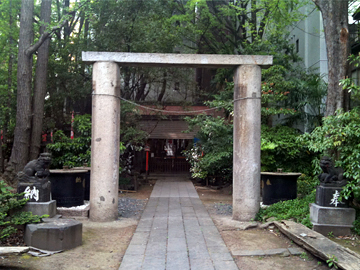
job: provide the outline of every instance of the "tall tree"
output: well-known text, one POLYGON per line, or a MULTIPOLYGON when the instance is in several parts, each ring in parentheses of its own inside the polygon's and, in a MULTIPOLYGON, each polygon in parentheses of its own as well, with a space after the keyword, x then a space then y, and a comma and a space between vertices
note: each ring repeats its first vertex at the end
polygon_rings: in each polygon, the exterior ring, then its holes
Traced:
POLYGON ((93 50, 92 46, 88 46, 89 26, 89 17, 87 1, 78 1, 79 7, 73 6, 73 2, 56 0, 54 7, 52 20, 58 24, 62 23, 64 18, 65 27, 57 30, 50 45, 48 76, 48 97, 45 103, 45 119, 44 130, 50 130, 55 128, 65 130, 65 126, 69 126, 70 116, 70 111, 90 113, 89 106, 91 109, 91 71, 81 60, 81 51, 93 50), (69 12, 69 8, 73 10, 82 8, 79 13, 69 12))
MULTIPOLYGON (((8 184, 15 185, 14 178, 15 173, 23 169, 30 157, 31 135, 32 125, 34 122, 38 133, 41 128, 38 119, 33 120, 32 101, 35 103, 41 102, 33 107, 37 108, 37 113, 41 113, 43 101, 40 101, 35 98, 43 99, 46 86, 46 81, 44 87, 40 82, 36 83, 36 90, 38 93, 34 93, 34 98, 32 98, 32 70, 33 56, 38 50, 40 54, 40 62, 37 67, 38 80, 42 78, 46 79, 46 68, 42 66, 47 59, 47 51, 46 46, 39 51, 39 49, 49 38, 55 32, 66 25, 69 18, 77 11, 68 12, 68 15, 57 25, 50 28, 46 28, 46 24, 49 19, 51 11, 51 0, 42 0, 42 9, 41 7, 43 25, 42 32, 37 41, 33 44, 34 36, 33 29, 34 1, 22 0, 21 5, 19 42, 18 49, 17 94, 17 101, 16 124, 14 134, 14 141, 9 162, 7 165, 4 177, 8 184)), ((37 147, 35 146, 33 152, 34 158, 37 147)), ((34 138, 34 141, 38 141, 42 137, 34 138)))
POLYGON ((0 29, 2 29, 0 36, 0 45, 3 49, 0 54, 2 64, 0 70, 0 95, 0 129, 2 133, 2 140, 0 140, 0 144, 2 144, 0 152, 0 173, 2 173, 4 168, 4 160, 9 158, 8 153, 10 137, 12 137, 12 128, 15 121, 15 105, 16 101, 15 98, 16 78, 13 76, 16 76, 16 61, 15 61, 17 54, 16 52, 17 48, 17 43, 19 30, 17 22, 18 15, 20 12, 20 0, 8 0, 6 1, 1 1, 0 6, 0 29))
POLYGON ((349 101, 347 92, 339 84, 340 79, 344 79, 348 73, 348 63, 347 59, 349 55, 349 40, 348 17, 348 7, 349 1, 345 0, 340 1, 338 0, 314 0, 314 2, 319 8, 322 14, 327 51, 328 65, 328 86, 325 116, 334 115, 337 109, 342 109, 349 110, 349 101))
POLYGON ((17 89, 17 102, 16 125, 14 133, 14 140, 13 147, 9 162, 16 172, 17 171, 22 170, 25 165, 28 161, 29 155, 29 146, 31 127, 31 94, 32 90, 31 86, 32 74, 32 54, 28 54, 27 50, 31 45, 33 41, 33 22, 34 2, 32 1, 22 0, 20 19, 20 29, 18 49, 17 89))
MULTIPOLYGON (((39 156, 40 145, 44 114, 44 103, 47 87, 47 78, 48 56, 50 39, 48 37, 39 48, 37 56, 35 79, 33 101, 32 103, 33 105, 31 137, 30 144, 30 160, 35 159, 39 156)), ((40 35, 44 34, 46 27, 49 27, 51 16, 51 0, 42 0, 41 9, 41 13, 40 17, 41 21, 40 30, 40 35)))

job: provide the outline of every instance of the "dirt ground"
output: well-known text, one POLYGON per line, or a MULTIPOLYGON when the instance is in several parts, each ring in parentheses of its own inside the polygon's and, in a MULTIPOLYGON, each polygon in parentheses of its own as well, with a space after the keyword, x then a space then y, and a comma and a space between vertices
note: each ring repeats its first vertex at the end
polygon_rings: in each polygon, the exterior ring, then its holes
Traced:
MULTIPOLYGON (((46 257, 33 257, 29 254, 5 256, 0 257, 0 269, 26 270, 61 270, 114 269, 118 269, 127 247, 136 228, 139 217, 133 217, 129 218, 121 218, 117 221, 105 223, 96 223, 82 220, 83 224, 83 244, 77 248, 46 257)), ((198 193, 213 219, 230 251, 239 250, 251 250, 296 247, 296 245, 272 227, 265 229, 254 228, 246 230, 241 230, 237 224, 232 221, 231 216, 228 212, 220 214, 214 205, 228 205, 232 203, 232 200, 229 189, 219 190, 214 190, 207 187, 203 187, 197 186, 198 193)), ((271 269, 297 270, 308 269, 328 269, 325 262, 321 262, 310 254, 304 251, 300 256, 259 256, 249 257, 233 256, 239 268, 248 270, 255 269, 260 269, 264 270, 271 269)), ((135 193, 127 193, 119 194, 120 197, 127 197, 144 200, 148 199, 153 188, 148 184, 140 187, 139 191, 135 193)))

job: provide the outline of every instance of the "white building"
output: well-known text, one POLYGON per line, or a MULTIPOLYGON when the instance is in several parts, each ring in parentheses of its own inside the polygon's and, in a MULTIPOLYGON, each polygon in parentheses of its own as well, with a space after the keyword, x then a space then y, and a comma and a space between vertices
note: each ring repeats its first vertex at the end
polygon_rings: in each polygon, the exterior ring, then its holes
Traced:
POLYGON ((328 70, 325 37, 323 29, 323 23, 321 13, 313 3, 310 3, 306 6, 301 8, 301 12, 307 16, 306 18, 296 24, 292 29, 290 33, 290 41, 295 47, 296 51, 303 60, 303 64, 305 68, 310 69, 315 69, 315 71, 324 76, 324 80, 327 81, 328 70))

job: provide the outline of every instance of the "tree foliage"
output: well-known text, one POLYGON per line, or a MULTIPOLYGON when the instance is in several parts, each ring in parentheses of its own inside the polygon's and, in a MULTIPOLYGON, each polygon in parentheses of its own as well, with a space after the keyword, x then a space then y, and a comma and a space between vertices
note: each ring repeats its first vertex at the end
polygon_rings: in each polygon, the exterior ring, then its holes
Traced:
POLYGON ((231 122, 227 121, 221 117, 214 117, 203 115, 201 115, 193 119, 189 118, 188 121, 191 126, 201 126, 200 130, 197 134, 199 141, 192 149, 185 152, 187 159, 192 166, 191 169, 193 177, 197 178, 216 177, 222 178, 226 182, 232 181, 232 151, 233 147, 232 138, 233 127, 231 122))
MULTIPOLYGON (((90 8, 91 15, 89 17, 89 21, 92 32, 89 42, 91 45, 91 50, 101 51, 130 52, 142 52, 173 53, 176 46, 180 45, 182 42, 181 36, 178 35, 175 26, 170 20, 174 11, 174 5, 172 1, 158 0, 149 0, 131 1, 122 0, 118 1, 98 1, 92 4, 90 8)), ((150 93, 153 99, 159 102, 166 100, 165 90, 169 88, 170 82, 179 81, 188 81, 189 72, 177 69, 172 69, 129 67, 125 67, 121 69, 123 84, 121 88, 121 94, 123 98, 138 101, 144 101, 150 93)))
POLYGON ((177 22, 178 28, 181 34, 186 40, 185 44, 192 52, 222 54, 244 54, 247 45, 264 40, 271 36, 282 36, 288 27, 305 16, 300 13, 295 11, 309 1, 287 0, 253 0, 227 1, 223 0, 217 1, 195 0, 177 1, 177 13, 171 18, 173 22, 177 22))
POLYGON ((335 115, 331 115, 324 118, 322 126, 316 127, 311 134, 304 134, 301 140, 310 150, 325 155, 331 156, 336 166, 344 169, 344 175, 349 181, 343 190, 343 194, 346 199, 350 198, 354 190, 359 186, 360 180, 360 165, 359 167, 360 150, 358 142, 360 137, 360 110, 359 107, 347 112, 338 111, 335 115))
MULTIPOLYGON (((51 168, 62 168, 63 166, 76 167, 82 166, 85 164, 90 165, 91 161, 91 115, 86 114, 84 115, 77 115, 74 117, 73 124, 74 138, 72 139, 62 130, 58 130, 54 133, 53 142, 48 144, 47 148, 52 154, 52 159, 51 168)), ((142 150, 142 147, 145 143, 147 136, 146 132, 139 130, 138 124, 140 115, 133 105, 124 102, 121 107, 121 134, 120 151, 122 155, 126 145, 130 145, 137 146, 137 150, 142 150)))
MULTIPOLYGON (((43 100, 46 94, 47 50, 48 39, 57 31, 67 24, 69 18, 63 18, 61 23, 51 27, 49 20, 51 9, 51 0, 43 0, 41 3, 41 15, 37 18, 39 9, 34 6, 34 2, 30 1, 21 1, 20 31, 18 40, 17 83, 17 100, 16 123, 14 134, 14 141, 9 162, 4 176, 8 183, 14 184, 13 177, 16 172, 22 169, 29 160, 30 147, 32 152, 32 158, 38 155, 41 137, 42 123, 43 100), (35 88, 33 90, 33 65, 36 59, 37 69, 35 84, 35 88), (37 31, 34 36, 34 29, 37 31), (33 138, 30 137, 33 131, 33 138), (33 117, 33 113, 38 114, 33 117)), ((70 1, 65 1, 65 5, 70 1)), ((9 41, 13 40, 11 36, 9 41)))
MULTIPOLYGON (((311 159, 315 156, 296 140, 301 134, 297 129, 287 126, 307 117, 304 106, 309 105, 316 106, 322 97, 317 92, 324 92, 319 75, 309 74, 297 68, 292 67, 287 69, 280 65, 276 65, 269 69, 263 71, 262 96, 262 103, 261 166, 262 171, 276 171, 278 167, 288 172, 300 172, 312 175, 311 159), (282 118, 274 127, 271 120, 278 117, 282 118), (302 94, 304 98, 300 103, 296 97, 302 94)), ((234 84, 228 82, 225 90, 214 96, 214 100, 206 103, 209 107, 216 107, 224 112, 225 118, 202 115, 192 118, 187 118, 191 128, 196 126, 200 129, 197 135, 200 140, 195 147, 186 152, 187 158, 191 162, 193 176, 199 178, 214 177, 220 175, 227 181, 231 181, 232 177, 233 143, 233 94, 234 84)), ((321 114, 313 116, 321 119, 321 114)))
POLYGON ((63 166, 76 167, 84 166, 84 164, 90 165, 91 157, 91 115, 79 115, 74 118, 73 126, 75 135, 73 140, 65 135, 63 131, 59 130, 54 133, 54 142, 47 145, 47 149, 51 152, 52 156, 51 168, 63 168, 63 166))
MULTIPOLYGON (((310 133, 305 134, 299 139, 303 144, 307 146, 309 150, 331 157, 335 163, 335 166, 340 167, 344 170, 344 176, 349 180, 347 185, 343 188, 343 194, 344 198, 348 199, 360 190, 360 167, 358 162, 360 155, 359 141, 360 135, 360 106, 356 106, 349 111, 345 112, 341 109, 336 111, 335 115, 329 115, 322 120, 322 125, 316 128, 310 133)), ((352 94, 351 96, 354 101, 354 104, 359 104, 360 91, 360 87, 354 83, 351 78, 341 79, 339 83, 343 90, 352 94)), ((353 55, 349 57, 349 61, 356 67, 358 67, 360 62, 360 55, 356 56, 353 55)), ((360 201, 360 196, 358 196, 358 200, 360 201)))
MULTIPOLYGON (((323 87, 319 77, 299 69, 295 65, 301 61, 288 41, 286 28, 304 18, 302 14, 295 11, 308 2, 295 0, 239 0, 235 1, 175 0, 149 0, 129 1, 125 0, 99 1, 79 0, 73 1, 52 0, 51 23, 46 26, 46 36, 50 38, 50 47, 44 115, 43 131, 63 130, 64 138, 69 136, 71 117, 71 112, 91 113, 91 68, 81 62, 81 51, 159 52, 167 53, 176 52, 239 54, 274 54, 274 66, 263 71, 262 94, 262 106, 263 124, 268 125, 278 116, 277 122, 281 120, 281 124, 294 123, 300 120, 310 121, 313 115, 316 121, 321 113, 321 98, 323 87), (315 104, 316 113, 309 113, 304 109, 307 104, 315 104)), ((202 162, 211 175, 224 172, 230 180, 232 153, 232 121, 232 92, 227 90, 227 84, 232 82, 232 70, 218 70, 212 81, 217 90, 221 89, 210 105, 224 108, 227 119, 214 119, 203 116, 195 121, 206 123, 201 136, 205 153, 217 153, 212 156, 204 155, 202 162)), ((186 83, 188 91, 184 95, 184 99, 198 91, 193 82, 192 71, 177 69, 155 69, 122 67, 121 71, 123 84, 121 88, 122 97, 142 102, 150 98, 159 102, 167 101, 175 92, 168 93, 175 82, 186 83)), ((9 83, 9 73, 11 49, 17 46, 19 13, 21 0, 5 0, 0 3, 0 23, 4 24, 4 30, 0 36, 0 43, 10 44, 13 39, 13 46, 4 46, 7 50, 2 52, 4 66, 0 70, 0 94, 2 98, 0 120, 6 132, 11 131, 14 126, 14 88, 16 81, 9 83), (12 13, 14 24, 7 24, 12 13), (12 7, 11 12, 6 12, 11 3, 12 7)), ((134 124, 139 118, 132 107, 122 104, 122 130, 127 130, 122 136, 124 142, 131 141, 140 145, 145 135, 140 133, 134 124)), ((35 5, 33 25, 35 30, 34 41, 29 49, 33 51, 44 37, 40 32, 40 6, 35 5)), ((269 151, 274 151, 272 142, 262 144, 269 151)))

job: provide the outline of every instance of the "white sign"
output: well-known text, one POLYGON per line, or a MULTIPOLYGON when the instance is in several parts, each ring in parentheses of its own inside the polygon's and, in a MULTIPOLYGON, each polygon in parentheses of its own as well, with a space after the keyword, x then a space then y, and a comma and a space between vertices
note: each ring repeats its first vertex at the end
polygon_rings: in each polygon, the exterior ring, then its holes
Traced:
POLYGON ((39 199, 39 191, 34 185, 32 190, 29 185, 28 188, 27 186, 24 192, 25 193, 24 197, 27 199, 35 199, 37 202, 39 199))

